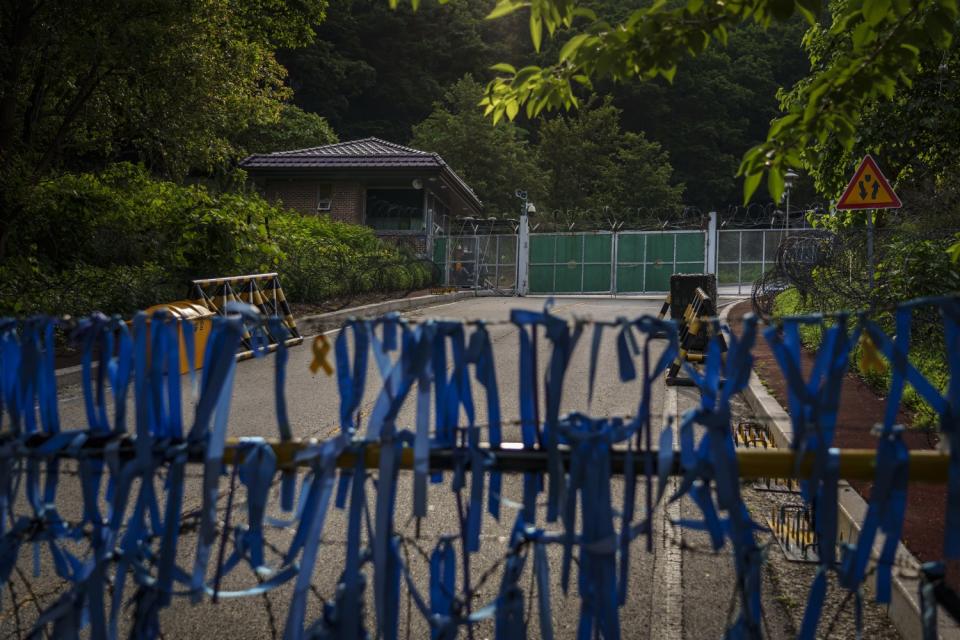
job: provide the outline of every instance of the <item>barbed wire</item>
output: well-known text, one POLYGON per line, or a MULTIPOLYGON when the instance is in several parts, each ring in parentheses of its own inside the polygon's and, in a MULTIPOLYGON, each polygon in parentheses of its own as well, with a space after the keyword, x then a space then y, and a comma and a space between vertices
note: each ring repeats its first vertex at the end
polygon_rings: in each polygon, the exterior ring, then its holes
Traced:
MULTIPOLYGON (((811 301, 822 311, 855 308, 863 309, 889 306, 889 301, 911 296, 952 291, 952 284, 944 282, 917 282, 905 287, 904 268, 910 268, 909 261, 942 259, 948 246, 953 243, 956 229, 918 229, 912 226, 888 226, 877 229, 874 244, 875 282, 872 290, 869 281, 867 235, 864 228, 855 227, 785 236, 778 247, 775 264, 755 281, 751 294, 754 312, 767 319, 773 315, 773 302, 778 294, 788 288, 794 288, 805 301, 811 301), (930 251, 917 257, 908 256, 907 251, 917 251, 923 243, 930 245, 930 251), (927 287, 928 291, 917 290, 918 285, 927 287)), ((935 314, 917 318, 926 326, 937 319, 935 314)))

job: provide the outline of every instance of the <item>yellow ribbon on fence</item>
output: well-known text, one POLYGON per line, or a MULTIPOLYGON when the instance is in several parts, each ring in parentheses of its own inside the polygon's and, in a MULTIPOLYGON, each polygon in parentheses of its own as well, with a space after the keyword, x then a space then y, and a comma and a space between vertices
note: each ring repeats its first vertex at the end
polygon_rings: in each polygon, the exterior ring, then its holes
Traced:
POLYGON ((324 334, 320 334, 315 337, 312 344, 312 349, 314 357, 309 367, 310 371, 315 375, 321 367, 328 377, 335 371, 329 361, 328 356, 331 349, 329 342, 324 334))
POLYGON ((862 373, 867 374, 873 373, 878 374, 883 374, 886 370, 886 365, 876 346, 869 336, 865 332, 861 334, 859 342, 860 349, 859 368, 862 373))

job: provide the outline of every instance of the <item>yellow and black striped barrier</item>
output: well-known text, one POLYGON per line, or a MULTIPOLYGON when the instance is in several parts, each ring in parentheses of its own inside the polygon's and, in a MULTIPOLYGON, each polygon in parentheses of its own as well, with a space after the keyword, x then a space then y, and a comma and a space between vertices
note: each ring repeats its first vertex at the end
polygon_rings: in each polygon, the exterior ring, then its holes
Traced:
MULTIPOLYGON (((298 345, 304 341, 298 330, 292 312, 286 299, 277 273, 273 272, 229 277, 192 280, 190 298, 195 304, 203 306, 212 313, 225 316, 227 305, 231 302, 243 302, 254 306, 265 316, 279 316, 289 334, 283 342, 288 346, 298 345)), ((254 357, 253 346, 249 336, 244 336, 242 343, 243 350, 236 355, 239 360, 254 357)), ((268 330, 267 335, 269 340, 268 351, 276 350, 279 336, 272 336, 268 330)))
POLYGON ((659 320, 665 319, 666 315, 669 310, 671 302, 671 295, 672 294, 668 293, 664 302, 657 316, 659 320))
MULTIPOLYGON (((706 360, 706 350, 709 340, 708 329, 710 324, 708 319, 716 316, 716 304, 701 287, 697 287, 694 292, 693 301, 687 305, 682 316, 678 321, 679 355, 667 370, 666 385, 693 386, 693 381, 688 378, 678 377, 684 361, 697 364, 703 364, 706 360)), ((726 352, 726 344, 721 333, 722 350, 726 352)))

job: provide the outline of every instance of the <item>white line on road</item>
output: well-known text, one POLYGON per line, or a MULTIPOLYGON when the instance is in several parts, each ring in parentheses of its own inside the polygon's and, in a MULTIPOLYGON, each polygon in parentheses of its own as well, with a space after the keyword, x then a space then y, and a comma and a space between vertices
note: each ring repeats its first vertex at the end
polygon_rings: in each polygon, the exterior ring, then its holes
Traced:
MULTIPOLYGON (((680 520, 680 501, 665 503, 656 513, 653 525, 655 534, 654 563, 654 587, 652 591, 652 601, 650 637, 662 640, 680 640, 683 634, 682 619, 682 550, 674 541, 679 535, 679 527, 672 526, 671 521, 676 522, 680 520)), ((676 387, 667 386, 664 398, 662 428, 666 426, 671 416, 676 416, 678 407, 678 395, 676 387)), ((665 491, 664 502, 677 490, 677 478, 670 478, 665 491)), ((678 441, 677 424, 674 424, 673 445, 675 449, 678 441)))

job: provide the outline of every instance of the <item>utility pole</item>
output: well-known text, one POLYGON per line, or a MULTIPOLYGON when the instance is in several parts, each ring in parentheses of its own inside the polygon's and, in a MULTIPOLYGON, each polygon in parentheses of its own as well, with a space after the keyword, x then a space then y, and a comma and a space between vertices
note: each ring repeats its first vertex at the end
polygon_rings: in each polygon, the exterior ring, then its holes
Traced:
POLYGON ((867 250, 868 272, 868 282, 869 290, 872 294, 874 287, 875 272, 874 255, 874 223, 873 219, 876 213, 875 209, 867 210, 867 250))

